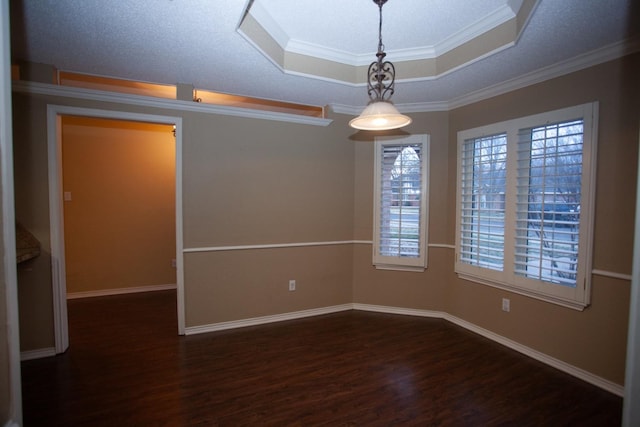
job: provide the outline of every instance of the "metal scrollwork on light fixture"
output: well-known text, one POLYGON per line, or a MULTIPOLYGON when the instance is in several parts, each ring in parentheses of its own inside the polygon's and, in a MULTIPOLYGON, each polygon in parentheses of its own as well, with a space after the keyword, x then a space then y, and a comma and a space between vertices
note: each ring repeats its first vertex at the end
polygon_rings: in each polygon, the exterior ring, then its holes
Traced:
POLYGON ((385 61, 386 55, 382 41, 382 7, 388 0, 372 0, 379 8, 379 32, 378 49, 376 54, 377 60, 372 62, 369 66, 367 83, 370 102, 359 117, 350 120, 349 125, 354 128, 364 130, 382 130, 393 129, 405 126, 411 123, 411 118, 401 114, 392 103, 389 98, 394 94, 395 74, 395 66, 389 61, 385 61))
POLYGON ((373 0, 379 7, 380 18, 379 21, 379 34, 378 49, 376 54, 377 60, 370 64, 368 70, 368 93, 371 100, 374 101, 385 100, 386 95, 390 96, 394 93, 395 71, 395 66, 389 61, 384 61, 386 55, 382 41, 382 7, 388 0, 373 0), (389 80, 391 82, 384 83, 389 80))

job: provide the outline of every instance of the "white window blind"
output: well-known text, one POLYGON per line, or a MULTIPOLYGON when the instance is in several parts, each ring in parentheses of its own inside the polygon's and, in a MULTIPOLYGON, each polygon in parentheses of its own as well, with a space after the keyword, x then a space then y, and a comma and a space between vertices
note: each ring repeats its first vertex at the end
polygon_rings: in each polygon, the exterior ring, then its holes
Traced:
POLYGON ((507 140, 506 134, 496 135, 466 140, 462 146, 461 161, 461 208, 460 217, 461 229, 460 258, 462 262, 491 269, 502 271, 504 264, 504 241, 505 199, 507 140))
POLYGON ((458 191, 456 217, 456 271, 461 278, 523 294, 576 309, 583 309, 590 302, 591 264, 597 140, 598 103, 589 103, 458 132, 458 191))
POLYGON ((520 130, 518 148, 518 174, 515 272, 519 275, 572 287, 576 286, 579 242, 583 139, 583 120, 576 120, 528 129, 520 130))
POLYGON ((385 138, 376 138, 375 207, 374 265, 383 266, 409 266, 425 268, 426 264, 426 210, 428 194, 426 190, 428 149, 426 135, 415 135, 407 137, 385 138))

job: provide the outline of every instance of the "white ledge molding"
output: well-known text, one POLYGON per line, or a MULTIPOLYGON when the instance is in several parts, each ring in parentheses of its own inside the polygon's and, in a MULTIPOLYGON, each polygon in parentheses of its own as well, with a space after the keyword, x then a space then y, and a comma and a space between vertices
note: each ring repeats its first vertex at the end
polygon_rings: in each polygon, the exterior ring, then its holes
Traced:
POLYGON ((267 244, 249 245, 227 246, 197 247, 187 248, 183 249, 183 253, 212 252, 263 249, 273 249, 282 248, 301 247, 324 246, 355 244, 371 244, 371 241, 351 240, 346 241, 335 241, 313 242, 286 243, 278 244, 267 244))
POLYGON ((165 284, 163 285, 151 285, 121 288, 114 288, 98 290, 74 292, 67 293, 67 300, 105 296, 121 295, 125 294, 136 293, 150 292, 170 290, 177 290, 177 284, 165 284))
POLYGON ((593 269, 592 271, 592 275, 602 276, 605 277, 617 279, 630 282, 632 280, 632 276, 629 274, 625 274, 607 271, 605 270, 593 269))
MULTIPOLYGON (((373 245, 373 240, 346 240, 344 241, 299 242, 289 243, 257 244, 251 245, 221 246, 183 248, 183 253, 217 252, 228 251, 266 249, 271 249, 301 247, 326 246, 356 244, 373 245)), ((613 278, 625 281, 631 281, 631 275, 596 269, 593 269, 590 274, 599 276, 613 278)), ((455 245, 443 243, 428 243, 428 248, 434 248, 455 250, 455 245)), ((497 286, 503 289, 536 298, 535 296, 520 292, 510 287, 497 286)), ((461 278, 477 282, 480 280, 466 275, 461 275, 461 278)), ((584 308, 578 308, 570 303, 569 307, 580 310, 584 308)), ((479 283, 487 284, 483 280, 479 283)), ((424 270, 422 267, 418 270, 424 270)), ((544 298, 537 298, 545 300, 544 298)))
POLYGON ((326 119, 294 114, 225 106, 162 98, 88 89, 25 81, 14 81, 12 86, 13 92, 35 95, 53 96, 85 100, 106 102, 165 109, 231 116, 284 122, 320 126, 327 126, 332 123, 332 119, 326 119))

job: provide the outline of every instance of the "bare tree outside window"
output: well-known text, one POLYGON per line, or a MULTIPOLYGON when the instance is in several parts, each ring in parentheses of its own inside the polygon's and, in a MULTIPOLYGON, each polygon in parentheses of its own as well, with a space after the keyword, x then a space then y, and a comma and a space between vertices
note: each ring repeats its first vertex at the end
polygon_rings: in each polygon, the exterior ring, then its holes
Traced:
POLYGON ((399 145, 397 146, 385 146, 382 176, 383 176, 383 189, 386 195, 381 206, 381 213, 382 229, 386 231, 380 245, 380 252, 385 255, 394 256, 419 256, 420 210, 422 174, 420 147, 416 145, 399 145))
POLYGON ((463 163, 463 198, 462 217, 463 245, 462 258, 470 264, 502 271, 504 263, 504 229, 507 144, 506 135, 500 134, 466 141, 464 146, 463 163))
POLYGON ((557 304, 583 309, 590 302, 595 184, 597 143, 598 103, 588 103, 486 125, 458 132, 458 197, 456 209, 456 273, 463 279, 518 292, 557 304))
POLYGON ((583 138, 583 124, 581 120, 538 127, 521 132, 521 154, 519 172, 520 184, 518 190, 519 198, 517 231, 519 244, 517 248, 516 271, 522 275, 563 285, 576 286, 579 234, 583 138))
POLYGON ((380 269, 398 269, 408 271, 423 271, 427 266, 428 217, 429 135, 422 134, 401 136, 386 136, 376 137, 375 146, 374 191, 374 219, 373 264, 380 269))

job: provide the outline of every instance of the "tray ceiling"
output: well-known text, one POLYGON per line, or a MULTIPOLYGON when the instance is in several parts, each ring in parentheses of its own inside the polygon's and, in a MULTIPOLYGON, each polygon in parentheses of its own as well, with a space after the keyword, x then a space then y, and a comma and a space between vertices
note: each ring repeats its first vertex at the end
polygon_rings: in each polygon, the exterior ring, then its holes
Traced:
MULTIPOLYGON (((300 0, 255 0, 250 2, 238 30, 252 44, 278 67, 286 72, 351 84, 366 84, 368 66, 375 58, 378 41, 379 9, 373 1, 364 10, 358 2, 348 2, 343 6, 336 0, 330 0, 311 5, 304 14, 296 13, 300 8, 300 0), (363 37, 353 37, 354 33, 363 37)), ((414 3, 411 8, 418 19, 407 20, 402 9, 408 5, 398 1, 383 5, 383 41, 388 60, 393 62, 397 70, 397 80, 416 80, 433 78, 448 73, 515 44, 536 4, 536 0, 486 0, 482 2, 470 2, 466 0, 433 0, 414 3)))
MULTIPOLYGON (((374 60, 377 46, 378 7, 370 0, 120 0, 10 0, 12 60, 51 64, 59 70, 165 84, 188 83, 200 89, 318 106, 333 105, 346 110, 358 111, 369 100, 359 71, 374 60)), ((388 59, 394 62, 399 78, 393 100, 403 111, 417 111, 451 104, 506 85, 512 87, 573 70, 638 50, 640 2, 629 0, 390 0, 383 7, 383 40, 388 59)))

